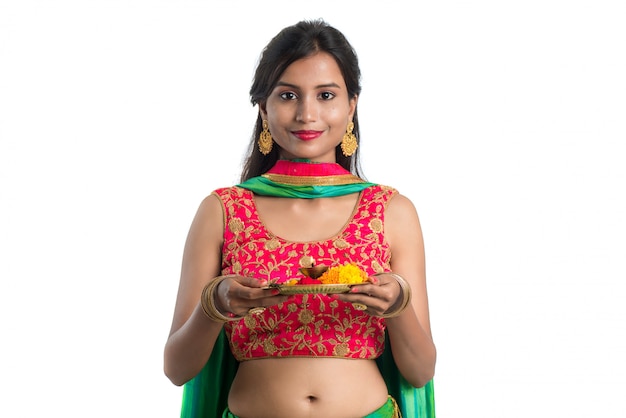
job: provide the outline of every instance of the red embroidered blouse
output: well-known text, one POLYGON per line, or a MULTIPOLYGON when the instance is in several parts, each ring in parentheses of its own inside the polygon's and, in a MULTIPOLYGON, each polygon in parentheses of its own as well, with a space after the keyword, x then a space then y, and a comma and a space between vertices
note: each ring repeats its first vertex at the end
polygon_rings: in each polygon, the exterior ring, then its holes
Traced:
MULTIPOLYGON (((302 275, 298 271, 302 257, 313 257, 316 265, 323 264, 331 266, 353 262, 369 275, 390 270, 390 250, 382 232, 386 204, 396 193, 395 189, 384 186, 371 186, 362 191, 357 205, 347 224, 337 235, 325 241, 311 242, 290 242, 274 235, 264 226, 258 215, 252 191, 237 187, 223 188, 213 192, 222 202, 225 217, 224 242, 222 252, 222 274, 235 274, 282 283, 302 275)), ((372 359, 380 356, 384 348, 385 320, 354 309, 351 304, 320 294, 293 295, 288 301, 268 308, 260 314, 248 315, 240 320, 226 323, 225 328, 234 357, 240 361, 268 357, 318 356, 363 359, 372 359)))

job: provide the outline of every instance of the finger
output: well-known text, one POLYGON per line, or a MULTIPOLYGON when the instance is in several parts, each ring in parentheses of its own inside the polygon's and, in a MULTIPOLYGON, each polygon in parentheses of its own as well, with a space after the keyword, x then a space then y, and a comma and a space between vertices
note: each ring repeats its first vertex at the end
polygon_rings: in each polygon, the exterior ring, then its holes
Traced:
POLYGON ((379 286, 378 285, 368 284, 357 284, 359 285, 355 285, 351 286, 349 293, 354 294, 366 294, 371 295, 376 293, 377 289, 379 286))
POLYGON ((246 287, 255 288, 260 288, 265 287, 268 285, 268 281, 263 279, 259 279, 250 277, 241 276, 237 276, 237 282, 241 285, 246 287))
POLYGON ((361 310, 361 305, 367 306, 366 312, 371 315, 378 316, 382 314, 393 304, 393 300, 390 296, 389 291, 383 289, 379 286, 366 287, 365 285, 361 285, 358 289, 352 288, 350 292, 336 295, 337 299, 353 304, 357 304, 356 310, 361 310))
POLYGON ((377 285, 379 284, 379 280, 378 277, 374 276, 369 276, 367 280, 370 284, 371 283, 375 285, 377 285))
POLYGON ((281 303, 286 302, 291 296, 287 295, 282 295, 274 293, 276 289, 272 289, 268 290, 263 290, 264 294, 270 292, 269 296, 266 295, 252 301, 255 306, 262 306, 266 307, 275 305, 281 303))

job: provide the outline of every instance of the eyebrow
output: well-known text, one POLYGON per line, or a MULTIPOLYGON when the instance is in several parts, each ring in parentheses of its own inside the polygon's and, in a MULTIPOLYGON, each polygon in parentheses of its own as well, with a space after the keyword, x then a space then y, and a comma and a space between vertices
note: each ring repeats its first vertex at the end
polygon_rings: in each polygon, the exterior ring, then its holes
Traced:
MULTIPOLYGON (((337 84, 333 82, 330 83, 322 84, 315 86, 316 89, 323 88, 328 88, 332 87, 336 88, 340 88, 341 87, 337 84)), ((283 86, 292 88, 296 89, 300 89, 300 87, 296 85, 289 83, 280 81, 276 83, 277 88, 279 86, 283 86)))

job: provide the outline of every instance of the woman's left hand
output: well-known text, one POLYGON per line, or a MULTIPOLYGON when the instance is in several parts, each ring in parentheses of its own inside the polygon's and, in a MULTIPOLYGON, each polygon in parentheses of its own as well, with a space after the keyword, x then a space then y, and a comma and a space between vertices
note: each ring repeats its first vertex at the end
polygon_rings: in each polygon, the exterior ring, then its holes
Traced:
POLYGON ((391 275, 383 274, 369 277, 368 282, 352 286, 349 292, 340 294, 336 294, 336 298, 353 304, 356 309, 365 311, 371 315, 376 316, 381 316, 395 306, 401 296, 402 291, 397 281, 391 275))

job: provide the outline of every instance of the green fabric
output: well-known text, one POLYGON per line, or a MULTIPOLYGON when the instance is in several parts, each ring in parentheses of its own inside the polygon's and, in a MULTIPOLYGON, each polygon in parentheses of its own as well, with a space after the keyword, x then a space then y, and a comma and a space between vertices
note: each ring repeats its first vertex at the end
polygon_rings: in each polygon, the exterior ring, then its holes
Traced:
POLYGON ((222 418, 238 418, 238 417, 230 412, 227 408, 223 413, 222 418))
POLYGON ((387 402, 375 411, 362 418, 394 418, 394 412, 395 406, 391 398, 388 398, 387 402))
POLYGON ((210 358, 198 375, 184 385, 181 418, 211 418, 220 417, 226 406, 230 388, 238 367, 236 359, 232 356, 224 330, 222 330, 216 341, 210 358))
POLYGON ((418 388, 413 387, 400 373, 393 358, 388 336, 386 333, 385 350, 381 356, 376 359, 378 367, 387 385, 389 394, 396 399, 404 418, 435 418, 434 380, 429 381, 424 387, 418 388))
POLYGON ((301 186, 287 185, 274 182, 264 177, 261 176, 250 179, 236 186, 247 189, 259 195, 294 198, 309 198, 332 197, 344 195, 359 192, 375 184, 367 182, 341 185, 317 186, 301 186))
MULTIPOLYGON (((238 364, 231 353, 224 330, 222 330, 217 339, 212 353, 207 363, 198 375, 184 385, 181 418, 212 418, 221 417, 227 406, 228 393, 237 370, 238 364)), ((401 376, 393 359, 389 344, 388 337, 386 337, 386 349, 376 362, 387 385, 389 394, 396 399, 404 418, 435 418, 434 386, 432 380, 425 386, 421 388, 414 388, 401 376)))
MULTIPOLYGON (((393 402, 390 397, 387 402, 378 409, 362 418, 394 418, 395 407, 393 402)), ((223 413, 222 418, 239 418, 227 409, 223 413)))

